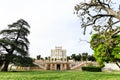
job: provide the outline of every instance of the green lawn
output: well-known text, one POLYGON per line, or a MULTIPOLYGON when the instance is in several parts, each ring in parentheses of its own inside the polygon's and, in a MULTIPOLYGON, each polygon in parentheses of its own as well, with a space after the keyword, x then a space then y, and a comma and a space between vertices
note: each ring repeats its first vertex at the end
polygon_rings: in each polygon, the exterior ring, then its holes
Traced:
POLYGON ((74 71, 23 71, 19 72, 0 72, 0 80, 120 80, 120 71, 114 72, 90 72, 74 71))

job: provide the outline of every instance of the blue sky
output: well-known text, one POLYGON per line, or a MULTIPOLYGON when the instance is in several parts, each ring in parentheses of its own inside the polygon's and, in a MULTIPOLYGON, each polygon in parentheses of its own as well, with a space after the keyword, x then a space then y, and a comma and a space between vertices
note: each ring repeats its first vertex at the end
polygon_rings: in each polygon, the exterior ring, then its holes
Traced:
POLYGON ((25 20, 29 23, 31 27, 30 32, 31 30, 31 34, 29 35, 30 45, 30 49, 29 53, 31 57, 36 57, 36 55, 42 55, 42 57, 49 56, 50 56, 51 49, 54 49, 56 45, 57 46, 62 46, 64 50, 65 48, 67 51, 67 55, 70 55, 74 53, 78 54, 83 52, 87 52, 90 54, 92 54, 92 50, 90 48, 89 44, 85 42, 80 42, 80 39, 88 40, 88 41, 90 40, 90 36, 89 34, 83 35, 83 31, 80 26, 80 22, 78 17, 76 16, 78 15, 73 14, 74 10, 74 6, 80 2, 85 0, 0 0, 0 8, 1 12, 0 19, 0 29, 2 29, 6 28, 8 24, 11 24, 21 18, 25 20))

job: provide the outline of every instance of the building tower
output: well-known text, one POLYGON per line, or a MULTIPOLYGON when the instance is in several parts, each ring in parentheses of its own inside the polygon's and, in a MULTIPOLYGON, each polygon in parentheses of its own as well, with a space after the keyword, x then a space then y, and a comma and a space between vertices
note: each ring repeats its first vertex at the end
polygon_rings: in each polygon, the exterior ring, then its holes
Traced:
POLYGON ((66 51, 64 48, 63 50, 61 46, 56 46, 54 50, 53 48, 51 51, 51 61, 66 61, 67 60, 66 51))

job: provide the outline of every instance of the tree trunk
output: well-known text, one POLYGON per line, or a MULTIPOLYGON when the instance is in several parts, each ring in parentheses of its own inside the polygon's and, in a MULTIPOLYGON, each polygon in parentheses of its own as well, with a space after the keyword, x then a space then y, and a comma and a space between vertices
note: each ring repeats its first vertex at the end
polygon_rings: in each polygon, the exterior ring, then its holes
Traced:
POLYGON ((5 72, 9 71, 8 70, 9 61, 7 61, 2 65, 4 65, 2 69, 0 70, 4 72, 5 72))
POLYGON ((116 61, 116 65, 120 68, 119 62, 118 64, 116 61))

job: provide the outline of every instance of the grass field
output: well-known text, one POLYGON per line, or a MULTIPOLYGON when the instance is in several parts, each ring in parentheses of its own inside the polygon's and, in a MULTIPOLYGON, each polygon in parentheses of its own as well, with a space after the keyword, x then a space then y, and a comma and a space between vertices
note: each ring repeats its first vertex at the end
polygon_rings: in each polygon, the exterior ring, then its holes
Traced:
POLYGON ((22 71, 20 72, 0 72, 0 80, 120 80, 120 72, 116 71, 118 72, 90 72, 74 71, 22 71))

